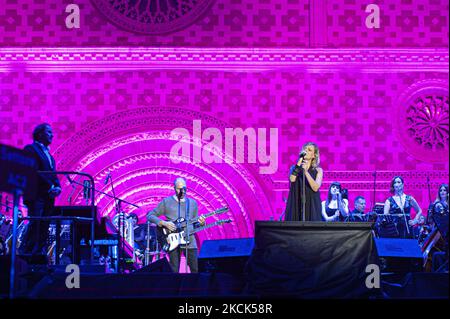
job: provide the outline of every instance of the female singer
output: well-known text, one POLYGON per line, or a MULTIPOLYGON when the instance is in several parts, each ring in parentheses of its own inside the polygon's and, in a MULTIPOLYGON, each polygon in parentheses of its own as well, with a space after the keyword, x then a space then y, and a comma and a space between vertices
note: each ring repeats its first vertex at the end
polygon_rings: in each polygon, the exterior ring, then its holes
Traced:
POLYGON ((396 176, 392 179, 390 187, 390 191, 393 195, 386 200, 384 207, 384 214, 395 214, 394 220, 396 220, 399 233, 401 238, 413 238, 413 232, 409 226, 418 225, 422 211, 417 202, 412 196, 404 194, 404 182, 403 178, 399 176, 396 176), (411 207, 413 207, 416 213, 415 219, 410 219, 410 215, 411 207))
POLYGON ((326 201, 322 201, 322 218, 326 221, 344 221, 349 214, 348 201, 347 199, 343 198, 342 194, 341 185, 337 182, 333 182, 329 188, 328 195, 326 201))
POLYGON ((320 161, 320 154, 318 146, 314 142, 309 142, 303 145, 302 150, 296 165, 291 167, 290 174, 290 189, 286 207, 285 216, 285 221, 321 221, 321 202, 319 190, 322 182, 323 174, 323 169, 319 167, 320 161), (303 213, 303 203, 305 208, 303 213), (304 193, 304 199, 302 199, 304 193))

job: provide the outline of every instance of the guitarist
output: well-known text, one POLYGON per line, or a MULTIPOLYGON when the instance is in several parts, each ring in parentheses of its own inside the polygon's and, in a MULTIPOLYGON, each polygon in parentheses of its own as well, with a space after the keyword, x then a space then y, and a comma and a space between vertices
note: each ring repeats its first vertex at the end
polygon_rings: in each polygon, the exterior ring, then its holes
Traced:
MULTIPOLYGON (((175 195, 164 198, 157 207, 148 213, 147 217, 150 222, 167 229, 172 232, 177 230, 177 227, 174 222, 180 218, 184 218, 190 223, 198 222, 202 227, 205 223, 205 220, 202 216, 198 217, 198 204, 194 199, 186 197, 186 181, 182 178, 177 178, 174 182, 175 195), (160 216, 166 216, 166 221, 159 218, 160 216)), ((198 254, 197 244, 194 236, 190 234, 187 252, 188 256, 186 256, 191 273, 198 273, 198 267, 197 252, 198 254)), ((181 255, 181 252, 185 253, 185 246, 180 246, 169 253, 169 262, 174 272, 179 272, 179 267, 181 255)))

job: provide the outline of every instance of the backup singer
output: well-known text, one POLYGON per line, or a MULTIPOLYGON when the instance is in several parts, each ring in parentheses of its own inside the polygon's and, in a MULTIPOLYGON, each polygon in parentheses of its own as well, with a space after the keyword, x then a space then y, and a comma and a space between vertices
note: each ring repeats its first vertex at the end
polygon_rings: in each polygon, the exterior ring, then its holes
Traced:
POLYGON ((394 195, 386 199, 384 209, 384 214, 394 214, 398 215, 393 219, 397 220, 397 225, 399 233, 401 238, 413 238, 413 233, 410 226, 418 225, 422 211, 417 202, 411 195, 404 194, 404 182, 403 178, 399 176, 396 176, 392 179, 390 187, 390 192, 394 195), (411 207, 413 207, 416 213, 415 219, 410 219, 410 215, 411 207), (406 216, 406 220, 407 224, 405 224, 405 218, 406 216), (403 214, 405 217, 402 217, 403 214))
MULTIPOLYGON (((188 215, 187 221, 191 223, 197 222, 204 226, 205 220, 202 216, 198 217, 198 203, 193 199, 186 197, 184 190, 186 189, 186 181, 182 178, 177 178, 174 183, 175 195, 163 199, 154 210, 148 213, 147 217, 150 222, 155 224, 160 227, 164 227, 170 231, 175 231, 176 227, 174 221, 181 217, 185 218, 186 214, 188 215), (158 217, 165 216, 167 220, 163 220, 158 217), (178 211, 179 203, 180 201, 180 214, 178 211)), ((191 273, 198 273, 197 244, 194 235, 190 235, 188 247, 188 256, 186 256, 191 273)), ((179 246, 169 253, 169 258, 170 264, 174 272, 179 272, 180 259, 182 250, 185 253, 185 246, 179 246)))
POLYGON ((291 167, 289 181, 290 179, 290 188, 285 213, 285 221, 299 221, 303 220, 302 201, 303 188, 305 195, 304 202, 305 204, 304 221, 321 221, 321 202, 319 190, 321 186, 323 177, 323 169, 319 166, 320 162, 320 154, 318 146, 314 142, 309 142, 303 145, 301 153, 296 165, 291 167), (303 175, 305 178, 305 184, 303 184, 303 175))
POLYGON ((328 193, 327 200, 322 202, 322 216, 325 221, 344 221, 347 217, 349 213, 348 204, 348 200, 342 196, 342 191, 340 183, 334 182, 330 185, 328 193))
MULTIPOLYGON (((61 191, 60 183, 56 174, 39 174, 37 187, 38 187, 37 195, 36 199, 24 198, 24 202, 28 208, 28 216, 39 217, 50 216, 53 209, 56 197, 60 195, 61 191)), ((36 169, 40 171, 56 171, 56 166, 54 158, 50 153, 49 145, 53 142, 53 130, 49 124, 44 123, 35 127, 33 134, 33 143, 25 146, 24 151, 36 160, 37 165, 36 169)), ((27 254, 47 254, 45 248, 49 225, 49 222, 39 221, 31 221, 28 225, 28 230, 24 239, 24 245, 22 253, 27 254)))

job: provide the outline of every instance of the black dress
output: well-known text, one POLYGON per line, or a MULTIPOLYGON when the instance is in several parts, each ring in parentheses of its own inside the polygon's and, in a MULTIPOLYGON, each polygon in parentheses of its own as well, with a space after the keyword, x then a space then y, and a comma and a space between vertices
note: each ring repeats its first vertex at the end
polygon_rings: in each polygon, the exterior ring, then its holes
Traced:
MULTIPOLYGON (((338 210, 338 208, 330 208, 325 201, 325 210, 328 217, 331 217, 335 215, 335 214, 338 210)), ((345 219, 340 212, 339 215, 338 221, 345 221, 345 219)))
POLYGON ((389 201, 390 205, 389 214, 396 214, 392 219, 396 226, 399 233, 400 238, 413 238, 413 233, 411 228, 408 223, 410 219, 411 203, 411 196, 407 195, 405 199, 404 208, 403 206, 403 211, 394 199, 393 197, 389 197, 389 201))
MULTIPOLYGON (((300 171, 295 182, 290 182, 290 187, 288 199, 285 212, 285 221, 302 221, 302 204, 303 174, 303 170, 300 171)), ((305 191, 305 221, 322 221, 321 212, 321 204, 320 193, 319 191, 315 192, 311 187, 306 177, 305 178, 305 182, 306 186, 305 191)), ((308 171, 314 180, 318 173, 317 169, 311 167, 308 171)), ((295 167, 296 166, 292 166, 290 172, 291 175, 295 167)))

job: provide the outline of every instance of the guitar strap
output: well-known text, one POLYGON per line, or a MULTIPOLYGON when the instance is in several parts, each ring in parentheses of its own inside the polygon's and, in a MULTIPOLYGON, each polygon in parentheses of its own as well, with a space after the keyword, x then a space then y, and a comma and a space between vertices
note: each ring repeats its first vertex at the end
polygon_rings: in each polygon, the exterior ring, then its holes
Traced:
POLYGON ((189 198, 186 197, 186 210, 185 217, 187 225, 189 225, 190 221, 190 212, 189 210, 190 202, 189 198))

